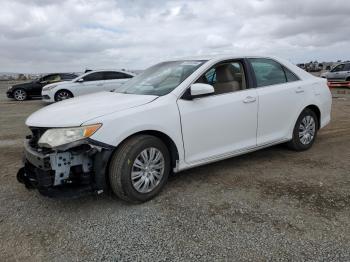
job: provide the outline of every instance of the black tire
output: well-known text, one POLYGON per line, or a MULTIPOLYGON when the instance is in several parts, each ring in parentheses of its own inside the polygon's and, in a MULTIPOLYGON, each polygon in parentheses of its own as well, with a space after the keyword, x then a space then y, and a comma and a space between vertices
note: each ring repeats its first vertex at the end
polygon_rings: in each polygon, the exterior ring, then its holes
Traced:
POLYGON ((169 152, 166 146, 159 138, 149 135, 137 135, 123 142, 112 156, 109 168, 109 180, 112 191, 121 199, 129 202, 136 203, 144 202, 149 200, 158 194, 166 183, 170 172, 170 157, 169 152), (133 185, 131 175, 134 162, 142 151, 149 148, 154 148, 160 151, 162 154, 164 162, 164 169, 163 174, 158 183, 152 191, 145 193, 138 192, 133 185))
POLYGON ((318 128, 319 125, 317 116, 316 116, 315 112, 309 109, 305 109, 299 116, 294 127, 293 132, 293 136, 292 140, 287 143, 288 147, 293 150, 298 151, 302 151, 307 150, 312 147, 313 144, 317 136, 318 128), (303 120, 303 119, 308 116, 309 116, 313 119, 315 128, 314 129, 314 134, 311 140, 307 143, 306 144, 302 142, 302 140, 299 136, 299 129, 303 120))
POLYGON ((17 101, 23 101, 27 99, 28 97, 26 90, 25 90, 21 88, 18 88, 14 90, 13 93, 13 98, 17 101))
POLYGON ((346 81, 349 82, 350 81, 350 77, 346 78, 346 81))
POLYGON ((66 90, 58 90, 55 94, 54 98, 56 102, 68 99, 73 97, 73 95, 70 91, 66 90))

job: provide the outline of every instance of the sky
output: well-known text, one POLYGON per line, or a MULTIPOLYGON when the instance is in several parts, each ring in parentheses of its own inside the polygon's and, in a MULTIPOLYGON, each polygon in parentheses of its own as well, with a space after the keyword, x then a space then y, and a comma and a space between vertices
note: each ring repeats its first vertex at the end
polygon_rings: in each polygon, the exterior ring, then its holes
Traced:
POLYGON ((295 63, 316 60, 321 61, 350 60, 350 0, 295 0, 291 1, 271 0, 168 0, 60 0, 0 0, 0 72, 16 72, 33 73, 82 71, 86 68, 97 69, 143 69, 158 62, 175 58, 202 55, 224 54, 243 55, 271 55, 283 57, 295 63))

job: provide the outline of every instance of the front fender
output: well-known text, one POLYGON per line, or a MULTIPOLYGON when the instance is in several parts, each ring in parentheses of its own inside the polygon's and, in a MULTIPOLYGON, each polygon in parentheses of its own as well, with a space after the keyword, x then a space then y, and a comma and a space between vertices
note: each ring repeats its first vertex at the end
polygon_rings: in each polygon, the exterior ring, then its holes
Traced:
POLYGON ((107 115, 86 122, 82 124, 85 125, 92 123, 102 123, 102 127, 90 138, 98 141, 116 147, 127 138, 137 133, 148 131, 156 131, 164 134, 172 140, 176 146, 179 154, 179 159, 180 161, 184 159, 184 151, 182 139, 181 126, 180 117, 176 102, 176 99, 170 99, 165 98, 161 99, 158 99, 150 103, 137 107, 107 115))

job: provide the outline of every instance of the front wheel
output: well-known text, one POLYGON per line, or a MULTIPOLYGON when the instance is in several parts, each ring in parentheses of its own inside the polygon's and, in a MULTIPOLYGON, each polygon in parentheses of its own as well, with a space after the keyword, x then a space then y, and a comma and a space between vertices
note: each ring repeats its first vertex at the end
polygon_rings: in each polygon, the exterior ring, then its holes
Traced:
POLYGON ((73 97, 73 95, 70 91, 66 90, 60 90, 56 92, 55 97, 54 97, 56 102, 68 99, 73 97))
POLYGON ((23 89, 17 89, 13 91, 13 96, 15 99, 15 100, 19 101, 23 101, 27 99, 27 92, 23 89))
POLYGON ((292 149, 298 151, 303 151, 308 149, 311 148, 316 138, 318 129, 318 120, 316 115, 313 111, 309 109, 305 109, 300 115, 297 120, 293 131, 293 136, 292 140, 288 143, 288 146, 292 149))
POLYGON ((122 143, 112 157, 109 170, 109 179, 112 190, 118 197, 129 202, 144 202, 151 199, 159 193, 167 181, 170 170, 170 157, 168 149, 160 139, 156 137, 148 135, 139 135, 133 137, 122 143))

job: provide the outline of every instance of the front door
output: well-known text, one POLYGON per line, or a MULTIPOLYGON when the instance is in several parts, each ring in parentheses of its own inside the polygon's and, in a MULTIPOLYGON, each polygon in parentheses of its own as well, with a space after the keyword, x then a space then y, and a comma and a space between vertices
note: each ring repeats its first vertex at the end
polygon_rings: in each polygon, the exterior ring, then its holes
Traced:
POLYGON ((82 95, 97 92, 104 91, 104 77, 103 72, 93 72, 83 77, 84 82, 77 82, 74 88, 74 94, 77 95, 82 95))
POLYGON ((224 157, 239 150, 251 148, 256 146, 257 117, 258 101, 256 90, 247 88, 245 77, 245 72, 242 62, 238 61, 232 61, 219 64, 214 67, 201 76, 197 82, 212 84, 216 93, 210 96, 189 100, 179 99, 178 103, 181 119, 183 137, 185 152, 185 159, 187 163, 194 163, 212 159, 224 157))

